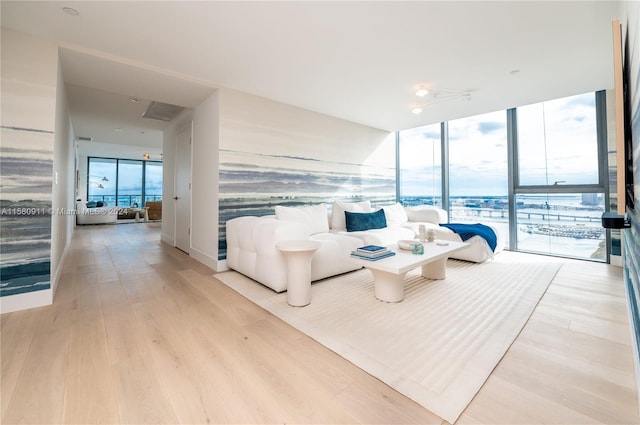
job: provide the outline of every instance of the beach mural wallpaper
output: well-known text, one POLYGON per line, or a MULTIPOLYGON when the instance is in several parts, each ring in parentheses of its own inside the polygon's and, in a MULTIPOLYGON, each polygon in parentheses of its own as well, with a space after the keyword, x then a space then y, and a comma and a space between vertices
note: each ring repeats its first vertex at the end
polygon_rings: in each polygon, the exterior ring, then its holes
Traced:
POLYGON ((50 288, 51 214, 53 151, 53 132, 45 130, 5 126, 1 128, 2 145, 0 149, 0 171, 1 187, 0 193, 1 225, 2 231, 0 235, 0 296, 7 296, 42 290, 50 288))
POLYGON ((627 101, 625 106, 629 108, 627 128, 631 132, 625 136, 630 137, 632 156, 633 188, 628 188, 628 194, 634 197, 634 206, 627 205, 627 211, 630 217, 631 228, 625 230, 624 240, 626 253, 625 264, 625 275, 627 283, 635 343, 640 351, 640 53, 640 5, 634 2, 628 2, 628 16, 626 33, 625 41, 625 75, 628 85, 627 101))
MULTIPOLYGON (((226 245, 225 222, 231 218, 248 215, 260 216, 274 214, 275 205, 296 206, 324 203, 330 208, 333 201, 337 199, 354 202, 365 199, 363 193, 375 205, 389 204, 395 202, 395 155, 385 155, 384 160, 360 163, 348 161, 348 148, 344 161, 339 161, 307 157, 303 154, 294 155, 262 153, 222 149, 220 153, 219 208, 219 260, 226 259, 226 245)), ((390 146, 386 146, 386 150, 393 149, 393 140, 390 146)), ((294 151, 293 147, 288 151, 294 151)))

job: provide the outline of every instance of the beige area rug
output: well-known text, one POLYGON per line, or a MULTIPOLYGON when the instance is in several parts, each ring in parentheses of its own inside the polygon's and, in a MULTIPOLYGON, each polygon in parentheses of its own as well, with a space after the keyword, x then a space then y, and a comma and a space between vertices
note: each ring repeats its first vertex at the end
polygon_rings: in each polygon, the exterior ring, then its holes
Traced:
POLYGON ((418 269, 408 273, 404 301, 397 303, 380 302, 375 298, 372 277, 369 271, 364 269, 313 283, 311 304, 305 307, 289 307, 285 293, 279 294, 232 270, 214 276, 244 296, 449 422, 454 423, 473 398, 520 332, 561 266, 557 260, 517 253, 503 252, 491 262, 476 264, 448 259, 446 280, 429 280, 421 277, 418 269))

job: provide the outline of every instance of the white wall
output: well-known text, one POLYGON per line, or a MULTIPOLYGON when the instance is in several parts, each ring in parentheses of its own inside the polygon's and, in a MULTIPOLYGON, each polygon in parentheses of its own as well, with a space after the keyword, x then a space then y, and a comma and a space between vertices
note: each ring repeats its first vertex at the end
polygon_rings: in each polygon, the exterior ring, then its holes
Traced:
POLYGON ((59 280, 63 262, 71 242, 75 225, 75 216, 73 212, 75 208, 75 154, 74 133, 69 112, 62 71, 59 61, 58 63, 54 143, 53 168, 52 219, 51 244, 51 284, 54 295, 59 280))
POLYGON ((194 258, 215 270, 218 270, 217 260, 218 246, 218 191, 219 127, 219 92, 215 92, 200 105, 194 109, 193 120, 192 163, 192 189, 191 198, 192 202, 191 247, 190 253, 194 258))
MULTIPOLYGON (((330 162, 348 161, 355 164, 366 164, 370 165, 388 163, 388 154, 395 155, 395 148, 392 143, 389 147, 388 140, 394 133, 377 129, 264 98, 228 89, 220 89, 220 148, 262 154, 289 155, 299 155, 330 162)), ((395 159, 391 158, 391 164, 395 167, 395 159)))
MULTIPOLYGON (((57 45, 51 41, 35 37, 11 30, 2 27, 1 32, 1 111, 3 159, 11 155, 13 150, 27 162, 35 158, 43 164, 53 164, 54 132, 56 128, 56 88, 58 81, 58 64, 57 45)), ((12 176, 12 181, 6 180, 7 171, 3 170, 3 190, 0 194, 0 199, 7 200, 34 199, 52 205, 52 187, 45 182, 51 182, 51 176, 32 176, 43 182, 41 188, 33 187, 29 177, 22 179, 18 176, 12 176), (25 194, 19 193, 23 187, 25 194)), ((52 303, 53 289, 49 288, 20 294, 0 297, 0 312, 7 312, 45 305, 52 303)), ((24 235, 25 243, 34 236, 24 235)), ((42 229, 41 236, 45 236, 46 230, 42 229)), ((49 166, 45 165, 42 170, 49 166)))
POLYGON ((191 246, 188 252, 192 257, 217 271, 217 247, 218 191, 217 187, 218 169, 218 142, 219 123, 218 93, 215 92, 194 109, 183 112, 168 126, 163 135, 164 166, 163 171, 163 201, 162 240, 175 247, 175 208, 172 200, 175 195, 175 162, 177 133, 188 125, 192 124, 192 168, 191 213, 191 246))

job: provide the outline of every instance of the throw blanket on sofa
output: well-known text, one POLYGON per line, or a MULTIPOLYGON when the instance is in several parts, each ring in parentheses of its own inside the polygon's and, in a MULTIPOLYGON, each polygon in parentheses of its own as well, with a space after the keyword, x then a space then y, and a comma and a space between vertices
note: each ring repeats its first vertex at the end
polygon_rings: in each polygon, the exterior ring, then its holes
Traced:
POLYGON ((448 223, 450 224, 440 224, 440 226, 448 228, 459 235, 464 242, 474 236, 480 236, 486 240, 494 253, 497 245, 497 237, 493 229, 488 226, 480 224, 448 223))

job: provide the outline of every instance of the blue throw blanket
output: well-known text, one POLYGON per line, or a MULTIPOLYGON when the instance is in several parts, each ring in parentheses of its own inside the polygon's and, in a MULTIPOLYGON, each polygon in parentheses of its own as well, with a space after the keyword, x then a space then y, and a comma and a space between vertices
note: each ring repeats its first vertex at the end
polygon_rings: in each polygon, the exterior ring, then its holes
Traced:
POLYGON ((474 236, 482 236, 486 241, 494 253, 497 245, 497 237, 493 229, 488 226, 477 223, 476 224, 450 223, 448 224, 440 224, 440 226, 448 228, 460 235, 461 239, 465 241, 474 236))

